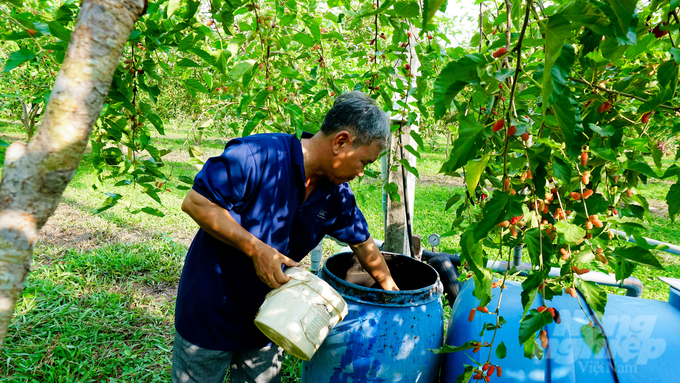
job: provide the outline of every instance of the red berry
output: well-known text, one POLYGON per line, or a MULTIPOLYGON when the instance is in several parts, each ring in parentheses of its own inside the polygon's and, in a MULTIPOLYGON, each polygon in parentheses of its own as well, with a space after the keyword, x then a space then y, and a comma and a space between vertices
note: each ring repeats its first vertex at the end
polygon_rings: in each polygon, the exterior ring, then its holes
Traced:
POLYGON ((493 132, 497 132, 502 129, 505 125, 505 121, 502 118, 498 120, 493 124, 493 132))
POLYGON ((520 221, 524 216, 522 213, 520 216, 513 217, 510 221, 510 224, 513 225, 520 221))
POLYGON ((588 153, 586 152, 582 152, 580 156, 580 162, 582 166, 586 166, 588 161, 588 153))
POLYGON ((507 49, 508 48, 502 47, 496 51, 491 55, 495 58, 501 57, 507 53, 507 49))
POLYGON ((469 317, 470 318, 468 318, 470 322, 472 322, 474 318, 476 311, 477 310, 473 309, 470 312, 469 317))
POLYGON ((428 35, 428 39, 430 40, 434 38, 433 37, 432 35, 428 35))
POLYGON ((516 126, 512 125, 507 131, 507 135, 510 136, 514 136, 517 130, 516 126))
POLYGON ((527 132, 526 132, 522 134, 521 137, 523 140, 524 141, 528 141, 529 137, 529 133, 527 132))
POLYGON ((648 122, 650 118, 650 113, 648 112, 642 115, 641 122, 644 124, 648 123, 648 122))

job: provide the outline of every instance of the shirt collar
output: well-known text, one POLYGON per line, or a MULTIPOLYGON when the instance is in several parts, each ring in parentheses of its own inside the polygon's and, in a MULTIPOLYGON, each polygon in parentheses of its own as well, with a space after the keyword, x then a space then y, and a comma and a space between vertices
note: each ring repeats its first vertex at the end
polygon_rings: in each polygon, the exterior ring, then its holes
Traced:
MULTIPOLYGON (((304 160, 302 150, 301 141, 294 135, 293 135, 291 151, 292 153, 292 164, 301 166, 304 170, 304 160)), ((303 131, 301 137, 302 138, 307 139, 313 137, 313 134, 303 131)))

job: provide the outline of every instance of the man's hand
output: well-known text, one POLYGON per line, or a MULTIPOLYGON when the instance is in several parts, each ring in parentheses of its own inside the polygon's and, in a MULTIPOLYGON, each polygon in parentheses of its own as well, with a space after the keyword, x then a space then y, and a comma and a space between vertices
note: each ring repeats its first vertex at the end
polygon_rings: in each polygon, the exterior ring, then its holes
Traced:
POLYGON ((284 274, 281 265, 284 264, 290 267, 297 267, 299 264, 266 244, 262 243, 262 246, 259 246, 257 252, 250 256, 253 261, 258 277, 271 288, 277 288, 286 283, 290 280, 290 277, 284 274))
POLYGON ((399 289, 392 277, 389 269, 379 249, 371 236, 368 240, 360 244, 350 246, 365 270, 379 283, 384 290, 398 291, 399 289))
POLYGON ((284 274, 281 268, 282 264, 293 267, 299 265, 298 263, 280 253, 251 234, 236 222, 227 210, 211 201, 192 189, 183 200, 182 210, 192 217, 200 227, 214 237, 244 253, 253 260, 257 275, 263 282, 272 288, 277 288, 288 281, 289 277, 284 274))

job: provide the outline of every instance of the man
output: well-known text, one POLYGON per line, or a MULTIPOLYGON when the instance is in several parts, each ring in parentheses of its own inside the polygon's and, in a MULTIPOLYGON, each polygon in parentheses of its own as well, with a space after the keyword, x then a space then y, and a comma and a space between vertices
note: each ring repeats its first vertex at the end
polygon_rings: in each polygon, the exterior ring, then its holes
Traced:
POLYGON ((293 267, 327 234, 349 244, 365 268, 385 290, 398 290, 381 254, 368 232, 367 225, 346 182, 364 174, 364 167, 377 159, 384 148, 389 134, 389 121, 372 99, 360 92, 350 92, 337 98, 316 135, 304 133, 301 140, 287 134, 263 134, 230 140, 221 156, 210 158, 196 177, 193 188, 184 199, 182 209, 198 223, 200 228, 189 250, 180 281, 176 305, 176 331, 172 376, 173 382, 222 382, 229 366, 231 382, 278 382, 283 350, 268 340, 252 322, 266 294, 290 280, 282 271, 282 265, 293 267))

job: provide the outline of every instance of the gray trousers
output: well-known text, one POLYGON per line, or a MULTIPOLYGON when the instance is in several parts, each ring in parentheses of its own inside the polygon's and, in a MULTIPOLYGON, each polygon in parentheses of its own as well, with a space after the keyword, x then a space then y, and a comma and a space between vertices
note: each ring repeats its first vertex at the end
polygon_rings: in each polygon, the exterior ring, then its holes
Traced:
POLYGON ((280 382, 280 375, 283 356, 283 349, 273 343, 261 349, 238 351, 224 351, 204 349, 194 345, 183 338, 176 331, 173 354, 172 377, 172 383, 223 383, 228 369, 230 367, 230 383, 259 383, 280 382))

